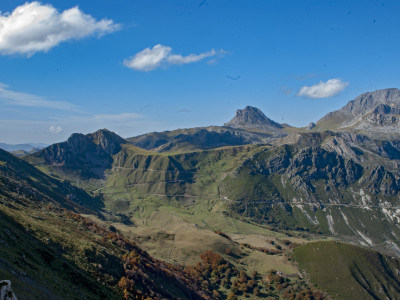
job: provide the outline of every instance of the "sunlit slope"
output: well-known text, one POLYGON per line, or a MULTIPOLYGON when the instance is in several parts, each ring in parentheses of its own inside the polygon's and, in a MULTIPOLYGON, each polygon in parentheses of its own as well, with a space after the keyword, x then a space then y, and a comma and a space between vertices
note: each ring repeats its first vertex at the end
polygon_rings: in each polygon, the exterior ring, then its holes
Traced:
POLYGON ((105 186, 95 191, 103 196, 107 204, 114 202, 118 207, 113 208, 121 211, 125 211, 130 208, 134 209, 135 204, 142 199, 152 198, 165 203, 173 202, 179 205, 194 205, 199 202, 224 200, 219 191, 219 184, 228 173, 232 171, 247 157, 255 150, 256 146, 247 146, 229 147, 206 151, 201 151, 173 154, 162 154, 147 152, 130 145, 124 145, 122 151, 114 156, 114 162, 108 176, 105 186))

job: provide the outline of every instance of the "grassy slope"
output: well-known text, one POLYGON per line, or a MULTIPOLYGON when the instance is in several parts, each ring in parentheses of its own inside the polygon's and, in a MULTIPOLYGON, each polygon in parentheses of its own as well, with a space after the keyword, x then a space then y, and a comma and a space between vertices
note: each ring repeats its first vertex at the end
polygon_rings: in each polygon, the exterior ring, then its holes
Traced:
POLYGON ((1 157, 0 172, 0 273, 1 279, 11 279, 16 294, 23 299, 122 299, 122 292, 117 286, 119 281, 126 273, 123 256, 133 252, 140 260, 134 272, 136 289, 144 294, 162 297, 199 298, 195 290, 191 290, 193 285, 182 285, 182 279, 188 280, 179 268, 163 265, 113 230, 101 228, 66 209, 76 209, 86 212, 91 212, 81 207, 63 196, 64 186, 26 163, 0 150, 1 157), (180 280, 175 279, 175 274, 180 280))
MULTIPOLYGON (((66 183, 59 182, 42 173, 27 163, 3 151, 0 151, 0 243, 0 270, 1 278, 7 278, 12 280, 14 290, 20 298, 47 299, 55 299, 60 298, 80 299, 84 297, 91 299, 98 299, 99 297, 118 298, 119 294, 108 285, 104 286, 93 277, 95 270, 94 266, 89 264, 85 253, 86 249, 99 248, 98 237, 64 220, 56 211, 61 212, 61 209, 77 209, 87 212, 91 211, 75 203, 71 199, 91 204, 93 200, 84 192, 66 183)), ((102 278, 103 282, 111 281, 115 285, 119 275, 112 279, 113 268, 111 268, 109 276, 102 278)), ((113 260, 110 255, 107 259, 113 260)))
POLYGON ((94 258, 93 265, 88 264, 89 257, 86 257, 85 252, 101 247, 95 237, 58 218, 38 212, 33 212, 33 217, 28 216, 26 211, 21 208, 17 212, 0 204, 0 226, 2 247, 0 247, 0 278, 11 280, 13 288, 17 296, 22 299, 57 299, 61 298, 74 299, 97 299, 101 298, 114 299, 121 299, 120 293, 111 287, 116 285, 123 271, 121 262, 108 271, 113 274, 112 269, 117 270, 118 277, 101 276, 101 280, 97 281, 94 275, 95 269, 94 264, 96 260, 100 264, 108 265, 119 261, 118 257, 113 255, 105 256, 101 259, 94 258))
POLYGON ((304 270, 311 282, 317 285, 319 289, 325 290, 330 294, 339 299, 399 299, 400 295, 400 277, 398 273, 400 266, 400 262, 396 259, 382 255, 377 252, 354 246, 333 241, 327 242, 319 242, 309 243, 295 249, 294 253, 301 269, 304 270))
MULTIPOLYGON (((229 233, 252 234, 259 229, 268 237, 271 233, 257 226, 237 227, 231 226, 233 219, 222 213, 230 202, 225 195, 232 195, 239 199, 243 195, 250 197, 263 199, 267 195, 273 198, 276 190, 289 199, 299 195, 289 188, 284 188, 280 180, 272 178, 266 181, 264 176, 251 176, 245 171, 242 176, 234 175, 236 183, 231 186, 225 182, 222 190, 220 183, 236 169, 241 163, 260 149, 255 146, 229 147, 213 150, 182 153, 153 153, 125 144, 122 151, 114 156, 114 163, 105 185, 94 191, 103 198, 107 209, 128 214, 137 224, 141 231, 136 238, 144 240, 146 249, 159 249, 152 252, 155 256, 168 260, 182 262, 192 261, 199 254, 195 250, 191 253, 183 253, 182 249, 189 246, 182 244, 185 237, 193 235, 209 239, 211 247, 217 249, 218 239, 209 234, 211 229, 219 229, 229 233), (183 224, 196 225, 200 229, 209 231, 201 233, 197 230, 179 231, 183 224), (166 221, 178 216, 178 226, 164 228, 166 221), (184 238, 178 238, 178 231, 184 238), (171 243, 171 235, 175 234, 171 243)), ((386 221, 377 226, 368 221, 375 216, 371 211, 358 209, 346 208, 337 210, 330 206, 327 212, 336 217, 334 226, 335 230, 350 234, 354 234, 354 226, 365 234, 362 226, 387 228, 386 221), (346 225, 341 212, 348 217, 350 226, 346 225)), ((300 221, 301 226, 313 227, 303 211, 296 207, 293 210, 294 219, 288 216, 287 212, 277 205, 272 207, 271 213, 279 221, 292 222, 287 225, 296 225, 294 221, 300 221)), ((320 230, 328 234, 329 228, 325 212, 314 211, 312 207, 304 206, 303 210, 312 218, 319 221, 320 230)), ((255 265, 263 263, 261 257, 252 262, 250 253, 247 260, 241 260, 250 269, 255 265)), ((275 267, 290 266, 283 262, 280 266, 278 260, 270 264, 275 267)), ((135 235, 136 228, 125 228, 126 232, 135 235)), ((354 254, 350 252, 342 255, 346 261, 354 254)), ((387 289, 395 288, 396 282, 389 282, 387 289)), ((351 202, 353 198, 349 193, 345 200, 351 202)), ((323 193, 323 183, 316 187, 323 193)), ((193 243, 189 248, 194 249, 197 245, 193 243)), ((337 291, 326 289, 333 293, 337 291)), ((378 231, 373 235, 379 235, 378 231)))
MULTIPOLYGON (((134 281, 135 287, 149 293, 149 288, 156 292, 162 298, 174 297, 195 299, 200 286, 195 286, 196 280, 187 277, 179 265, 175 267, 153 259, 135 246, 123 246, 128 242, 122 238, 114 239, 116 235, 83 219, 78 214, 65 213, 64 208, 66 202, 71 209, 81 209, 62 195, 62 191, 57 186, 57 182, 24 162, 2 153, 2 159, 0 165, 1 192, 0 211, 0 277, 12 280, 14 290, 21 299, 119 299, 123 297, 116 287, 119 280, 124 274, 134 281), (131 273, 124 272, 123 257, 130 252, 135 258, 136 264, 133 268, 131 260, 126 264, 131 273), (54 185, 50 191, 49 181, 54 185), (47 192, 55 197, 46 196, 47 192), (181 278, 176 281, 175 276, 181 278)), ((268 261, 268 268, 279 267, 276 263, 280 262, 290 268, 280 270, 289 273, 297 270, 282 260, 284 256, 271 256, 243 246, 236 242, 227 240, 227 246, 232 248, 244 259, 234 260, 236 265, 242 270, 247 264, 252 267, 246 271, 259 270, 265 274, 266 270, 258 268, 262 261, 268 261)), ((201 237, 205 240, 214 240, 220 244, 225 239, 209 230, 204 231, 199 229, 195 231, 181 232, 180 242, 188 242, 188 237, 198 234, 190 247, 198 247, 197 237, 201 237)), ((174 227, 180 227, 186 222, 179 218, 174 222, 168 214, 163 216, 171 223, 166 229, 174 230, 174 227)), ((262 296, 268 293, 279 294, 279 292, 266 290, 262 285, 261 276, 259 282, 262 296)), ((239 225, 255 233, 262 231, 249 224, 239 225)), ((154 216, 153 221, 159 224, 163 215, 154 216)), ((221 287, 219 292, 226 296, 230 291, 221 287)), ((234 275, 232 282, 238 278, 234 275)), ((209 278, 210 282, 217 279, 209 278)), ((278 237, 284 236, 273 233, 278 237)), ((110 227, 108 222, 105 227, 110 227)), ((239 291, 239 296, 244 294, 239 291)), ((226 250, 222 246, 221 251, 226 250)))

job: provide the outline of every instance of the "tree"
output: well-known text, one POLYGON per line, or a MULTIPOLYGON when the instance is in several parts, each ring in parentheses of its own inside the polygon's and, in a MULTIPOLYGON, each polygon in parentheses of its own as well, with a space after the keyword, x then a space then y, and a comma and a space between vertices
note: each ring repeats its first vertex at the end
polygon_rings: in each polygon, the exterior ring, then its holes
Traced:
POLYGON ((227 298, 227 300, 237 300, 237 295, 236 297, 235 292, 234 294, 233 292, 229 294, 227 298))

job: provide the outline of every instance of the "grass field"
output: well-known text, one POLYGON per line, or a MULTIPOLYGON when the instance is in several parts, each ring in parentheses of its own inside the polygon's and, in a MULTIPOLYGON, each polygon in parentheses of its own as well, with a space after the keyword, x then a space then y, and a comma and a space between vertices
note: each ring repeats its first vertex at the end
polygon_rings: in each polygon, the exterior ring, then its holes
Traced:
POLYGON ((315 284, 317 288, 324 290, 338 299, 399 299, 400 287, 400 277, 398 271, 400 264, 399 260, 388 256, 385 256, 374 251, 334 241, 325 241, 323 242, 312 242, 299 247, 294 250, 295 257, 298 262, 300 268, 305 274, 309 280, 315 284))

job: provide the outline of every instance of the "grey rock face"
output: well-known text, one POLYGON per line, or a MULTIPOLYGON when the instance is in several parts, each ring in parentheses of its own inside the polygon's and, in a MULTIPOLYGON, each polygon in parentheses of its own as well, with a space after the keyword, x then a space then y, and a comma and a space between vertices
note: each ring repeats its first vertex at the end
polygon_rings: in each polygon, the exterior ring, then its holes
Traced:
POLYGON ((226 126, 235 128, 256 129, 260 130, 274 132, 279 131, 284 127, 278 123, 273 121, 267 117, 265 115, 259 108, 248 106, 243 109, 239 109, 237 110, 234 118, 230 121, 224 124, 226 126))
POLYGON ((385 104, 389 106, 399 107, 400 103, 400 90, 395 88, 390 88, 392 89, 387 89, 379 90, 372 92, 368 92, 361 95, 355 99, 351 101, 345 106, 341 110, 346 113, 356 116, 365 114, 375 109, 378 105, 385 104))
POLYGON ((0 282, 0 300, 18 300, 18 299, 15 295, 11 287, 11 281, 7 280, 3 280, 1 281, 0 282))
POLYGON ((336 129, 349 130, 355 130, 363 132, 369 135, 375 135, 384 133, 393 134, 400 134, 400 89, 391 88, 365 93, 350 102, 339 110, 330 113, 318 121, 319 124, 326 124, 328 123, 335 124, 336 129))

